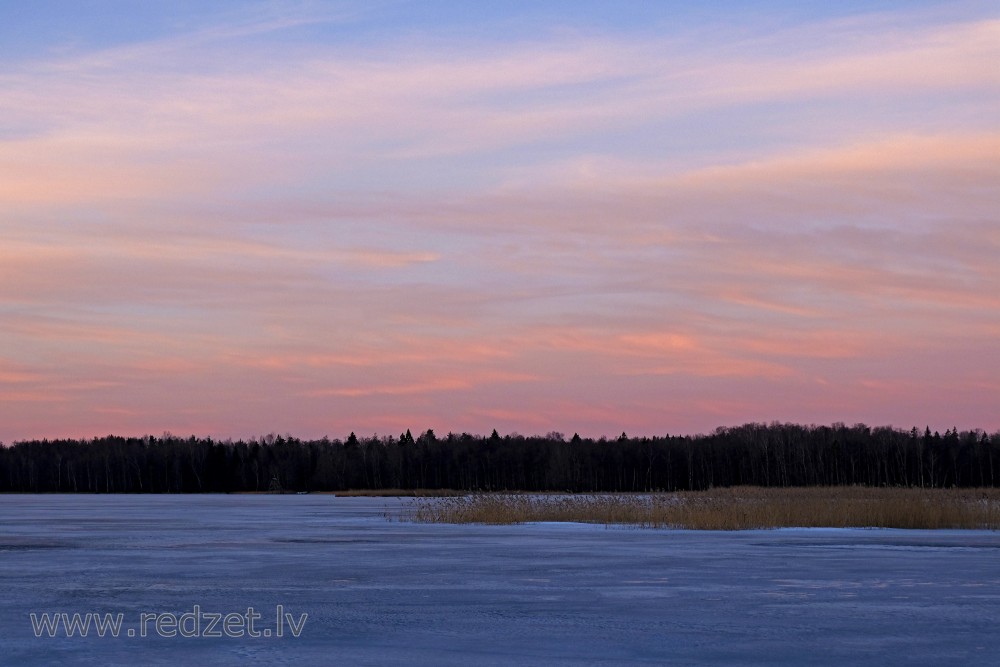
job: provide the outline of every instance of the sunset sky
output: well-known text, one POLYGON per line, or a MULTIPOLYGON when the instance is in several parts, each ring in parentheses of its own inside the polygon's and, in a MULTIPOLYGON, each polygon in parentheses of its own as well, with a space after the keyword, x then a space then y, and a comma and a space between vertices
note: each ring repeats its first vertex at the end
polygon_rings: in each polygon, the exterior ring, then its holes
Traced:
POLYGON ((708 432, 718 426, 766 420, 1000 430, 1000 7, 994 2, 550 2, 164 3, 0 1, 0 440, 154 434, 251 437, 272 432, 308 437, 455 431, 653 435, 708 432))

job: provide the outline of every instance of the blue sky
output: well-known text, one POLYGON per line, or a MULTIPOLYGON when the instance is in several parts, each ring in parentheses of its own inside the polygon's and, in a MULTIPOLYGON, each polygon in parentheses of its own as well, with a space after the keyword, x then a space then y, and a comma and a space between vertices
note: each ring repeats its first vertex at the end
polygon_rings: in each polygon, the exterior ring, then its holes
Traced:
POLYGON ((701 29, 762 26, 773 30, 802 23, 879 14, 891 17, 905 13, 903 20, 982 17, 994 15, 997 8, 988 2, 964 2, 944 3, 922 0, 902 2, 718 2, 705 4, 685 2, 539 2, 535 1, 488 3, 444 1, 412 2, 198 2, 183 0, 165 3, 39 0, 35 2, 0 2, 0 48, 6 60, 12 61, 119 46, 224 26, 237 26, 278 19, 297 19, 303 24, 287 29, 278 39, 328 42, 358 42, 404 36, 434 36, 458 40, 481 39, 495 40, 544 37, 566 30, 635 33, 655 36, 701 29))
POLYGON ((288 431, 305 436, 412 429, 604 433, 698 432, 733 423, 776 420, 997 428, 998 380, 1000 209, 1000 14, 993 3, 502 3, 39 3, 0 3, 0 439, 173 431, 226 437, 288 431))

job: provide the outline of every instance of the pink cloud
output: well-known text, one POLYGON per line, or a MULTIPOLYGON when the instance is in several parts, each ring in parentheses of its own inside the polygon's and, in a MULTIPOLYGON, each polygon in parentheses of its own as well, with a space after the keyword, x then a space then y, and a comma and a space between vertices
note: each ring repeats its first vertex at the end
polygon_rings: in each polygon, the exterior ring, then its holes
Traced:
MULTIPOLYGON (((565 34, 549 40, 481 46, 405 41, 394 56, 324 46, 275 52, 269 62, 220 58, 240 51, 208 34, 54 62, 13 66, 0 75, 0 122, 25 131, 0 137, 0 315, 0 416, 5 438, 129 430, 245 435, 282 430, 308 435, 407 428, 613 432, 704 430, 745 419, 909 421, 963 419, 971 426, 995 427, 999 387, 991 376, 1000 328, 999 127, 996 120, 1000 22, 984 21, 929 26, 915 20, 889 32, 882 17, 763 33, 752 27, 730 28, 725 39, 700 34, 653 40, 565 34)), ((241 30, 270 30, 265 19, 241 30)))

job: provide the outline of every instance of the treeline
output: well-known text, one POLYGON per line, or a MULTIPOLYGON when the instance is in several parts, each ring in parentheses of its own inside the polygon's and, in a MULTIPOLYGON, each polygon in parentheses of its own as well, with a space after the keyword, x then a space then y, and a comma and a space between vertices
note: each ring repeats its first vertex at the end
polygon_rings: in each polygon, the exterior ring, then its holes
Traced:
POLYGON ((928 487, 994 487, 1000 482, 1000 433, 949 430, 944 433, 857 425, 810 426, 754 423, 696 436, 630 437, 591 439, 552 433, 544 436, 448 434, 439 438, 431 429, 419 435, 356 437, 304 441, 293 437, 272 435, 247 441, 218 441, 208 438, 110 436, 88 440, 24 441, 0 448, 0 492, 190 493, 195 492, 298 491, 399 488, 597 492, 673 491, 744 485, 771 487, 837 485, 928 487))

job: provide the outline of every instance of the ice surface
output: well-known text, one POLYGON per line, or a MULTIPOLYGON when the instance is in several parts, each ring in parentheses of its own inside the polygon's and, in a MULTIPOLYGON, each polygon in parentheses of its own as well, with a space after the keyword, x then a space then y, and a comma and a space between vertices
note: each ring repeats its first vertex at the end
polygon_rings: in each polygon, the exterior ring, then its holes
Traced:
POLYGON ((320 495, 108 496, 0 496, 0 665, 92 664, 286 665, 715 664, 768 665, 1000 664, 1000 533, 974 531, 937 531, 793 529, 729 533, 633 529, 571 524, 540 524, 506 527, 435 525, 389 522, 382 515, 406 501, 320 495), (126 628, 138 628, 139 613, 188 612, 196 605, 209 612, 242 612, 251 605, 263 615, 262 627, 272 627, 275 605, 309 617, 300 638, 33 637, 29 612, 124 612, 126 628))

